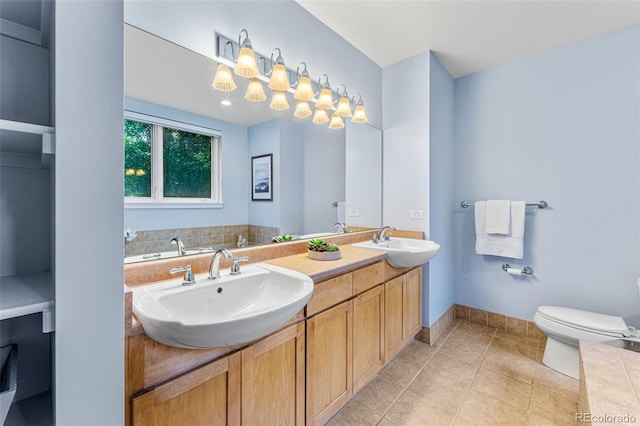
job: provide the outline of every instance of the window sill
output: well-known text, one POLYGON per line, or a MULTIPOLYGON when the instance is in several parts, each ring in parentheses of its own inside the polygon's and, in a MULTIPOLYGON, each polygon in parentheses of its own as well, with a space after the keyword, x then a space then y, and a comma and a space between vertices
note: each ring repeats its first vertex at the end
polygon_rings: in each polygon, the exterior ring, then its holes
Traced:
POLYGON ((224 208, 224 203, 207 203, 203 202, 199 203, 198 202, 172 203, 139 202, 126 202, 125 200, 124 206, 125 210, 142 209, 220 209, 224 208))

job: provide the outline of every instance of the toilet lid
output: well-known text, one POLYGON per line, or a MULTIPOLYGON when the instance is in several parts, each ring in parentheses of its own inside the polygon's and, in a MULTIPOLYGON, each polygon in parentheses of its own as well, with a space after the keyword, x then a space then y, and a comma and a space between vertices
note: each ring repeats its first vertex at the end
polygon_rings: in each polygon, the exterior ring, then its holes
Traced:
POLYGON ((540 306, 538 309, 539 314, 548 319, 571 327, 576 328, 595 333, 611 335, 618 337, 628 336, 630 333, 625 321, 620 317, 563 307, 551 306, 540 306))

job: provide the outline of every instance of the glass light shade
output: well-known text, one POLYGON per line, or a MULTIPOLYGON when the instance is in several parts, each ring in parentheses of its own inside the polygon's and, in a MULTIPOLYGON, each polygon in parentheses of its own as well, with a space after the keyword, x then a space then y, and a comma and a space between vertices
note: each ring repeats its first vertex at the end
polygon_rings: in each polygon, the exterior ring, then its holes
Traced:
POLYGON ((324 124, 328 122, 329 118, 325 110, 320 109, 316 109, 312 121, 315 124, 324 124))
POLYGON ((368 120, 366 114, 365 109, 363 105, 357 105, 354 110, 353 115, 351 121, 355 123, 366 123, 368 120))
POLYGON ((280 111, 289 109, 290 106, 287 99, 285 92, 281 91, 274 91, 270 106, 272 109, 280 111))
POLYGON ((236 62, 236 66, 234 70, 235 74, 245 78, 253 78, 258 76, 259 72, 254 52, 251 48, 244 47, 240 49, 238 58, 236 62))
POLYGON ((310 101, 314 96, 312 85, 309 77, 300 77, 297 84, 296 90, 294 96, 295 99, 301 101, 310 101))
POLYGON ((221 63, 217 65, 216 73, 214 79, 212 83, 212 87, 217 90, 225 92, 230 92, 236 89, 237 87, 230 69, 227 65, 221 63))
POLYGON ((339 129, 344 128, 345 125, 341 117, 335 114, 332 114, 331 120, 329 126, 330 129, 339 129))
POLYGON ((335 115, 341 117, 352 117, 351 107, 349 98, 347 97, 341 97, 336 108, 335 115))
POLYGON ((298 118, 306 118, 312 115, 312 111, 308 102, 304 101, 299 101, 296 105, 294 116, 298 118))
POLYGON ((275 91, 287 91, 291 87, 285 66, 281 64, 274 65, 272 70, 271 79, 268 85, 269 88, 275 91))
POLYGON ((260 80, 254 77, 249 82, 245 96, 245 100, 246 99, 252 102, 262 102, 267 98, 263 88, 260 80))
POLYGON ((316 104, 316 109, 320 109, 325 110, 333 108, 333 99, 331 89, 325 88, 321 90, 318 98, 318 102, 316 104))

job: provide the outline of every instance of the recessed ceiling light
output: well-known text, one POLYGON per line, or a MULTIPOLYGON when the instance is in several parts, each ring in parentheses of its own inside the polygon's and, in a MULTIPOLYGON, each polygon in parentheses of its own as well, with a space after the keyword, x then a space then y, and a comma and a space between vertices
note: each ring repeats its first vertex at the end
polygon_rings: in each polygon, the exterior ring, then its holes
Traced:
POLYGON ((232 104, 230 100, 224 99, 222 100, 220 100, 220 104, 224 105, 225 106, 230 106, 232 104))

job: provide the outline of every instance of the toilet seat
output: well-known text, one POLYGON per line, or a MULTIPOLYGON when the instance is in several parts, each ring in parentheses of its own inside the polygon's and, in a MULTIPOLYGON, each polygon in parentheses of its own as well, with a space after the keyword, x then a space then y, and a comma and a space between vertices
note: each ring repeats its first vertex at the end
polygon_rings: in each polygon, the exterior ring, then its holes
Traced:
POLYGON ((620 317, 563 307, 553 306, 540 306, 538 309, 538 315, 550 321, 564 325, 569 327, 587 332, 608 336, 615 338, 629 337, 631 333, 624 320, 620 317))

